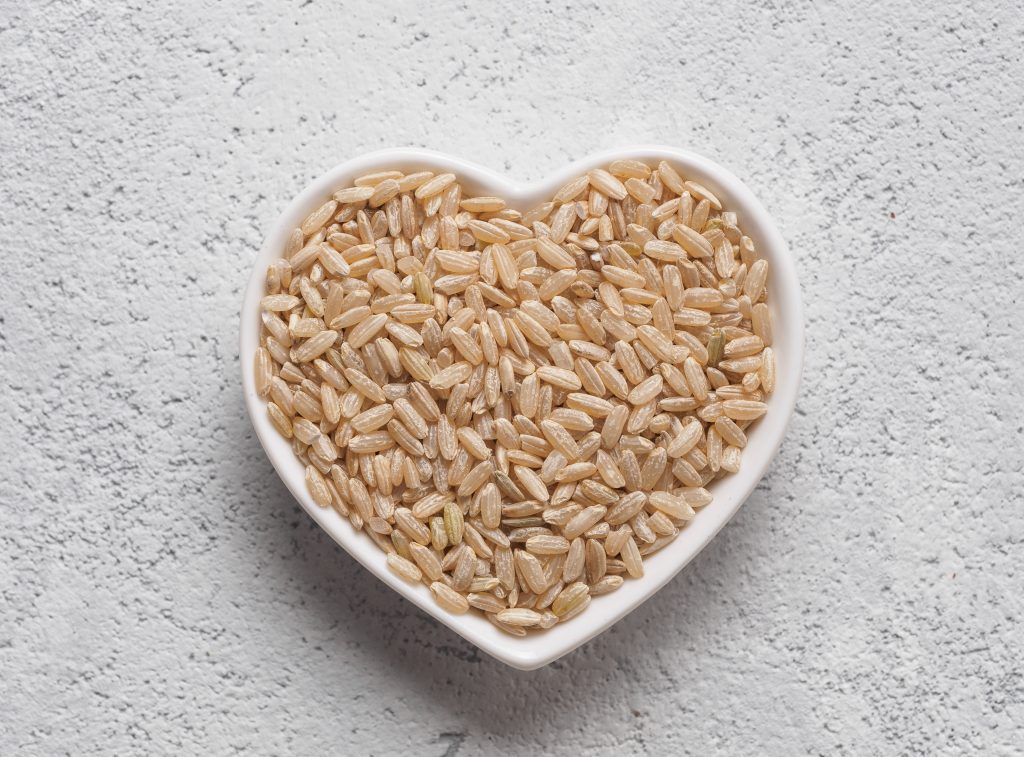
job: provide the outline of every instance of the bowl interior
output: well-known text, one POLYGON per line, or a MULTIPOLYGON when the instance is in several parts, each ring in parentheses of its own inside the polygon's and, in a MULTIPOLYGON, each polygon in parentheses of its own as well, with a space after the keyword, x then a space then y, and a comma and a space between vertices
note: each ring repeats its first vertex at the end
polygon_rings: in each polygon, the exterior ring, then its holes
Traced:
POLYGON ((282 480, 312 518, 346 550, 387 585, 497 659, 520 669, 534 669, 560 657, 604 630, 654 594, 712 539, 756 486, 779 447, 795 404, 803 355, 803 322, 795 269, 785 244, 769 215, 746 186, 725 169, 696 154, 672 148, 644 147, 593 155, 559 169, 541 181, 524 186, 485 168, 447 155, 412 149, 389 150, 368 154, 342 164, 315 180, 292 202, 271 229, 256 260, 241 312, 240 356, 246 404, 257 435, 282 480), (671 545, 644 559, 645 576, 638 580, 629 580, 613 594, 594 598, 589 610, 565 624, 523 637, 510 637, 476 614, 453 616, 437 607, 425 585, 411 586, 387 570, 384 555, 368 537, 355 531, 348 521, 330 509, 322 509, 313 502, 305 487, 303 466, 269 422, 264 402, 256 395, 252 367, 259 335, 259 300, 263 296, 265 267, 282 254, 289 232, 336 190, 360 175, 383 169, 452 171, 472 193, 500 196, 522 211, 548 200, 563 184, 590 169, 621 158, 635 158, 655 164, 662 159, 672 162, 686 176, 713 190, 725 207, 737 213, 740 227, 754 240, 758 253, 770 262, 770 306, 774 320, 774 348, 778 364, 776 392, 768 399, 768 413, 751 428, 740 471, 710 485, 715 500, 702 509, 671 545))

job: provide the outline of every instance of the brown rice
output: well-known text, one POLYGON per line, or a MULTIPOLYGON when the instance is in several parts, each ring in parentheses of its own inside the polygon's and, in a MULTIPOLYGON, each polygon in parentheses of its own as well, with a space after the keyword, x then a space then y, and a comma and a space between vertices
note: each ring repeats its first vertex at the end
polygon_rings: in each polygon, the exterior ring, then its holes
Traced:
POLYGON ((388 568, 405 581, 427 584, 437 603, 451 613, 481 612, 497 627, 518 636, 568 621, 630 578, 643 577, 645 556, 665 547, 712 498, 708 485, 740 467, 750 425, 764 414, 777 381, 766 262, 715 193, 669 164, 621 160, 570 181, 548 202, 521 213, 500 198, 468 195, 454 173, 380 171, 357 178, 311 212, 290 234, 282 258, 269 266, 261 306, 261 340, 254 359, 255 385, 273 425, 301 459, 312 501, 337 511, 385 551, 388 568))

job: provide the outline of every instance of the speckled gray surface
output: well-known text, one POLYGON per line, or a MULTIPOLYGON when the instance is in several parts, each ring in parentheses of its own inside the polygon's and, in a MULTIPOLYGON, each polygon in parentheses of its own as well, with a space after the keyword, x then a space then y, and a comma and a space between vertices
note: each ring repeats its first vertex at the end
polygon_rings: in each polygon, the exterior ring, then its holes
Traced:
POLYGON ((4 285, 0 313, 0 499, 0 754, 549 754, 1012 754, 1023 742, 1024 348, 1022 344, 1022 6, 1011 2, 968 13, 963 5, 848 3, 828 8, 803 2, 621 5, 504 2, 406 5, 325 3, 161 4, 54 3, 32 7, 0 1, 0 231, 4 285), (774 212, 796 256, 806 301, 808 349, 802 397, 787 440, 761 487, 714 543, 657 597, 594 642, 540 672, 519 673, 492 661, 388 591, 317 530, 277 480, 243 415, 236 344, 239 298, 261 235, 292 195, 326 166, 367 149, 408 144, 454 152, 528 180, 597 148, 654 141, 697 149, 735 169, 774 212))

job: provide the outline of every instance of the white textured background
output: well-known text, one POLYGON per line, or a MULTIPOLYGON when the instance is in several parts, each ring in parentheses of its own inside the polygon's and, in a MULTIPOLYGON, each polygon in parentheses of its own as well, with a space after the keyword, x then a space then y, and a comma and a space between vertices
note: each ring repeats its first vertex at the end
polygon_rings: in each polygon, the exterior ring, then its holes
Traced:
POLYGON ((0 754, 545 754, 1013 754, 1024 742, 1024 434, 1024 245, 1022 4, 841 3, 586 3, 222 3, 0 2, 0 380, 0 754), (415 145, 450 151, 528 180, 595 149, 653 141, 696 149, 735 169, 774 212, 797 260, 807 311, 808 354, 798 414, 768 477, 716 542, 658 596, 594 642, 540 672, 522 674, 495 663, 388 591, 317 530, 276 479, 243 414, 236 343, 241 291, 264 230, 303 184, 339 160, 382 146, 415 145))

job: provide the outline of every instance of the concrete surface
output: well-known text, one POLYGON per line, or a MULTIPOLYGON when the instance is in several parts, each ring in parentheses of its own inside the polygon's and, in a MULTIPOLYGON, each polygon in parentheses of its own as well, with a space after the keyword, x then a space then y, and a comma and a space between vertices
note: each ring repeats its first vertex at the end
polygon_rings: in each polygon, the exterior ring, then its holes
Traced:
POLYGON ((1022 6, 862 3, 676 4, 366 3, 22 3, 0 0, 0 184, 3 290, 0 312, 0 499, 0 755, 180 754, 653 755, 680 754, 1013 754, 1024 744, 1022 342, 1022 6), (658 141, 697 149, 736 169, 775 212, 797 259, 806 298, 808 355, 799 413, 768 477, 721 537, 659 596, 596 641, 543 671, 521 674, 493 662, 386 590, 315 528, 276 479, 243 414, 236 349, 237 305, 261 234, 291 196, 327 166, 366 149, 409 144, 454 152, 528 179, 597 148, 658 141))

